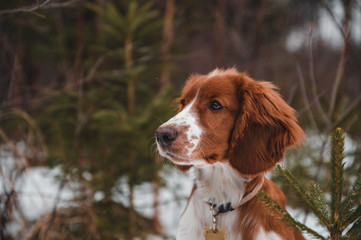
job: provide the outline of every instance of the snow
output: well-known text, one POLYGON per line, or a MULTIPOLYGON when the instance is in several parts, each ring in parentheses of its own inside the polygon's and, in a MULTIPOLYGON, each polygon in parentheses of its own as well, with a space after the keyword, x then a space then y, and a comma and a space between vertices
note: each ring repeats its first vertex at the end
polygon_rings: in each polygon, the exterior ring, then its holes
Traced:
MULTIPOLYGON (((49 169, 41 167, 37 167, 28 170, 15 187, 19 194, 19 203, 28 219, 34 220, 52 210, 57 201, 58 190, 60 186, 59 177, 61 174, 61 168, 49 169)), ((192 172, 184 174, 167 165, 165 170, 161 176, 166 186, 161 189, 159 194, 160 204, 159 210, 160 212, 160 219, 165 235, 170 236, 175 236, 176 231, 179 219, 187 203, 187 199, 192 189, 193 181, 192 172)), ((134 191, 134 204, 138 212, 143 215, 149 217, 153 216, 153 186, 149 183, 145 183, 135 187, 134 191)), ((126 178, 122 178, 119 182, 119 187, 122 193, 115 194, 114 200, 122 203, 127 206, 127 194, 129 194, 129 190, 126 183, 126 178)), ((66 206, 74 196, 73 191, 68 187, 64 187, 59 196, 58 206, 66 206)), ((317 220, 311 213, 306 220, 306 225, 310 227, 325 236, 326 232, 318 225, 317 220)), ((297 209, 287 208, 291 215, 301 222, 303 222, 305 217, 304 212, 297 209)), ((101 200, 105 195, 101 192, 96 192, 94 195, 95 202, 101 200)), ((157 240, 162 238, 155 236, 149 236, 148 240, 157 240)), ((13 224, 10 228, 16 232, 17 226, 13 224)), ((307 239, 313 239, 306 235, 307 239)), ((85 176, 90 179, 92 176, 85 176)))

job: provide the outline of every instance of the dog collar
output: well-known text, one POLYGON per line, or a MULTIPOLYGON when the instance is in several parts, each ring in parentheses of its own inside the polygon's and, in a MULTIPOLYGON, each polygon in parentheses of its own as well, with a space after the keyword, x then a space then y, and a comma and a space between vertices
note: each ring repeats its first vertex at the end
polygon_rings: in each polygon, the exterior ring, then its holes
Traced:
POLYGON ((242 197, 239 203, 233 204, 230 202, 225 203, 217 206, 217 204, 210 201, 207 202, 211 208, 212 213, 213 217, 214 217, 221 213, 225 213, 231 211, 232 211, 240 207, 249 201, 256 195, 263 185, 264 181, 264 177, 262 175, 262 178, 260 182, 250 191, 246 192, 242 197))

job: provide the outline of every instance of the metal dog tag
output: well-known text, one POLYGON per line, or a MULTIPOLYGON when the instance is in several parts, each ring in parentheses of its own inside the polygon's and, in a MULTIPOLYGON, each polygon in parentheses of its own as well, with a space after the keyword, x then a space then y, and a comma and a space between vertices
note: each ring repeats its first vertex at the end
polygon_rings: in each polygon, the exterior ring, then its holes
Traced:
POLYGON ((213 229, 206 227, 204 227, 204 235, 205 240, 226 240, 226 231, 225 229, 221 230, 219 230, 216 228, 214 232, 213 229))

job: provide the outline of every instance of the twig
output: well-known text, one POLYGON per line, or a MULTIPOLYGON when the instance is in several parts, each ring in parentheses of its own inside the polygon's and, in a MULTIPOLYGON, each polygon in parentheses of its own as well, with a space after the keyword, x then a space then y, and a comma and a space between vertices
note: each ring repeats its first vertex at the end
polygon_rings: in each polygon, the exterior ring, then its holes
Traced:
MULTIPOLYGON (((328 116, 330 119, 334 111, 337 95, 338 92, 345 73, 346 64, 348 56, 349 44, 349 30, 350 14, 350 10, 349 1, 344 1, 343 4, 345 17, 344 17, 342 26, 341 27, 341 31, 343 35, 344 39, 344 44, 337 69, 336 75, 333 86, 332 91, 331 97, 328 114, 328 116)), ((332 12, 328 5, 325 2, 325 7, 330 11, 330 15, 332 12)), ((334 19, 335 23, 337 23, 337 19, 334 19)))
POLYGON ((52 1, 50 0, 45 0, 43 3, 39 4, 37 0, 37 4, 34 5, 36 6, 31 6, 15 9, 8 10, 4 10, 0 11, 0 15, 5 14, 13 13, 26 12, 32 12, 39 9, 43 7, 52 1))
POLYGON ((289 93, 287 99, 287 104, 291 105, 292 102, 294 98, 296 90, 298 86, 299 85, 295 84, 290 88, 289 93))
POLYGON ((68 175, 64 175, 64 176, 61 182, 54 201, 54 206, 50 216, 50 218, 47 225, 48 225, 46 229, 45 230, 43 239, 46 239, 47 235, 53 224, 56 217, 58 204, 60 202, 60 198, 61 194, 66 182, 66 176, 68 175))
POLYGON ((326 115, 320 103, 319 98, 317 92, 316 81, 314 71, 313 51, 312 44, 312 36, 314 27, 315 26, 311 25, 311 30, 309 36, 309 67, 311 84, 312 88, 312 92, 315 100, 315 104, 316 108, 326 124, 327 124, 328 127, 330 125, 330 121, 329 119, 326 115))
POLYGON ((306 108, 306 112, 313 128, 318 131, 318 128, 315 120, 311 109, 309 100, 308 99, 305 87, 305 80, 302 73, 301 68, 299 64, 298 63, 296 68, 297 72, 297 75, 299 79, 300 83, 301 94, 306 108))
POLYGON ((354 111, 354 108, 358 105, 361 100, 361 94, 359 94, 356 98, 342 114, 337 120, 337 121, 334 122, 332 126, 329 130, 330 130, 338 125, 353 109, 354 111))
POLYGON ((1 166, 0 164, 0 172, 9 183, 12 191, 15 192, 16 192, 15 189, 14 183, 13 182, 6 172, 5 172, 1 166))
POLYGON ((346 39, 346 33, 345 33, 343 28, 341 24, 339 23, 331 9, 331 8, 328 3, 324 0, 322 0, 320 1, 322 5, 326 10, 329 14, 333 20, 335 24, 336 24, 344 39, 346 39))
POLYGON ((328 114, 329 118, 332 116, 335 106, 337 95, 341 82, 344 76, 344 74, 347 58, 347 44, 345 44, 345 46, 341 56, 340 59, 337 69, 336 77, 334 83, 332 90, 331 100, 330 101, 329 110, 328 114))
MULTIPOLYGON (((0 128, 0 137, 4 140, 6 144, 10 145, 14 153, 22 159, 25 169, 25 170, 29 170, 30 166, 28 159, 18 150, 15 144, 14 144, 3 130, 4 129, 0 128)), ((33 185, 41 197, 42 200, 45 207, 47 205, 45 200, 44 199, 43 195, 35 181, 32 177, 28 176, 33 185)))
POLYGON ((317 168, 316 173, 313 180, 317 182, 324 162, 324 152, 326 147, 327 141, 328 143, 329 134, 330 133, 326 132, 325 136, 322 142, 321 149, 319 154, 319 158, 317 168))
MULTIPOLYGON (((325 95, 327 91, 325 88, 319 95, 315 97, 310 101, 308 102, 310 103, 309 107, 312 108, 310 107, 314 106, 316 99, 316 98, 319 99, 325 95)), ((298 111, 297 112, 297 117, 301 116, 303 113, 304 112, 308 110, 307 106, 306 108, 305 106, 304 108, 298 111)))
POLYGON ((72 7, 73 6, 77 3, 79 2, 83 2, 85 0, 69 0, 68 2, 56 3, 50 3, 44 6, 43 9, 58 8, 72 7))
POLYGON ((73 4, 83 1, 84 0, 71 0, 67 2, 59 3, 51 3, 52 0, 46 0, 40 4, 38 0, 37 0, 35 5, 31 6, 24 7, 15 9, 9 9, 0 11, 0 15, 6 14, 23 13, 29 13, 37 10, 40 9, 59 8, 73 6, 73 4))

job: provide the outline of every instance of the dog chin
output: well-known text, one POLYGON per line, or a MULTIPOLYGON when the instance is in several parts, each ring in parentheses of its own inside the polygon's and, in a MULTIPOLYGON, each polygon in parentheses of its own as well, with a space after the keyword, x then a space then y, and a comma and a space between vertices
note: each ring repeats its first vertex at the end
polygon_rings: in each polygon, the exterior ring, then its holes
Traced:
POLYGON ((201 166, 206 164, 206 162, 202 159, 190 159, 167 151, 165 152, 161 152, 161 155, 167 158, 173 162, 174 164, 181 165, 186 165, 201 166))

